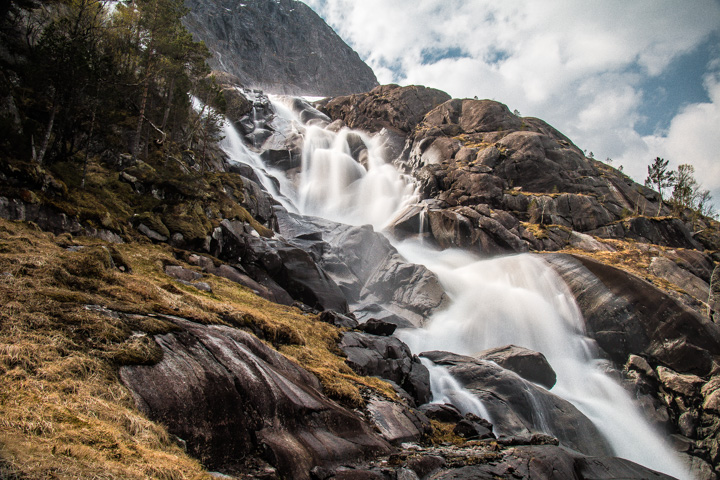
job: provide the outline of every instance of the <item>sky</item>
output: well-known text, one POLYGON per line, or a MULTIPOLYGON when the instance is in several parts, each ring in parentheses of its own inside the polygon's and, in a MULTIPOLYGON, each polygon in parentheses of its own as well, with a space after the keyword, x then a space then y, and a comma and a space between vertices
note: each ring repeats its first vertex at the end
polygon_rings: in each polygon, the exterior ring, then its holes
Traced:
POLYGON ((647 175, 647 165, 657 156, 668 159, 672 168, 688 163, 693 165, 701 188, 711 190, 716 210, 720 212, 720 0, 329 0, 302 0, 312 8, 372 67, 381 84, 420 85, 437 88, 456 98, 488 98, 501 102, 522 115, 541 118, 569 136, 578 147, 622 170, 641 184, 647 175))

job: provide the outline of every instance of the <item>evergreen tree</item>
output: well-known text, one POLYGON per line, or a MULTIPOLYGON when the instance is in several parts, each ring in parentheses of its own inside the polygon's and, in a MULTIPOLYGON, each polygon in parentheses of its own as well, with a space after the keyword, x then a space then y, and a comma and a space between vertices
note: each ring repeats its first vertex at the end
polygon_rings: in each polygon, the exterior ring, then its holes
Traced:
POLYGON ((663 191, 674 184, 674 179, 675 175, 673 171, 668 170, 668 163, 670 162, 659 157, 656 157, 652 164, 647 167, 648 175, 645 181, 645 186, 656 189, 660 196, 657 215, 660 215, 663 203, 663 191))

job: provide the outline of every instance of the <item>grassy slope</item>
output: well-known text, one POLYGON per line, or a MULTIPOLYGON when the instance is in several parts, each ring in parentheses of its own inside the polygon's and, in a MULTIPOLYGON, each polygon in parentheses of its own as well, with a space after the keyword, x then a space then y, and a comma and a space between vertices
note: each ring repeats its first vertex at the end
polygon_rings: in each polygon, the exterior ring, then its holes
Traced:
POLYGON ((215 293, 204 293, 176 282, 163 273, 163 265, 174 264, 193 268, 176 259, 172 248, 149 243, 105 244, 97 240, 50 234, 24 224, 0 220, 0 431, 0 476, 24 478, 208 478, 201 465, 176 446, 165 428, 150 421, 136 410, 129 391, 120 384, 117 374, 120 365, 157 362, 162 354, 148 335, 169 332, 177 327, 150 314, 172 314, 203 323, 229 324, 252 331, 320 377, 328 395, 352 406, 362 403, 359 389, 369 387, 391 394, 388 386, 380 381, 356 376, 344 363, 335 346, 339 330, 295 309, 267 302, 241 286, 212 275, 205 278, 215 293), (112 310, 143 315, 126 324, 84 306, 97 304, 112 310), (129 274, 116 268, 123 265, 130 268, 129 274), (69 251, 68 247, 84 246, 78 251, 69 251))

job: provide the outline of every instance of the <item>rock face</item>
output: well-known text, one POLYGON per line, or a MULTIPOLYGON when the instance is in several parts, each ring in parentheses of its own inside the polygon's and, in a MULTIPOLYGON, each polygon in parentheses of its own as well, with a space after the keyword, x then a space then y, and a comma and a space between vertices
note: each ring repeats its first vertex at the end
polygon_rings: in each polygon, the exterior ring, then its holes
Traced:
POLYGON ((373 72, 359 57, 327 24, 304 3, 294 0, 246 0, 239 2, 228 0, 186 0, 186 6, 191 10, 182 21, 197 40, 202 40, 213 53, 210 67, 236 75, 245 86, 280 94, 335 96, 368 91, 378 84, 373 72))
POLYGON ((197 325, 181 319, 174 319, 181 331, 155 337, 163 352, 163 359, 153 366, 127 366, 120 369, 121 379, 131 390, 139 408, 150 417, 167 425, 171 432, 186 441, 189 451, 212 468, 233 469, 258 450, 262 450, 267 461, 288 478, 306 479, 314 466, 331 466, 389 452, 389 445, 375 434, 358 416, 330 401, 320 393, 321 388, 317 379, 270 348, 251 335, 229 327, 197 325))
POLYGON ((404 327, 418 326, 434 311, 446 305, 447 297, 436 276, 423 266, 411 264, 404 260, 386 238, 369 226, 349 226, 319 219, 309 219, 286 213, 278 214, 280 233, 286 237, 289 243, 309 253, 317 263, 338 285, 359 320, 375 318, 404 327))
POLYGON ((491 362, 445 352, 434 351, 420 354, 439 365, 445 366, 457 381, 481 400, 492 418, 495 434, 499 436, 518 436, 542 433, 555 436, 562 444, 589 455, 610 455, 610 449, 592 422, 568 402, 506 370, 491 362))
POLYGON ((545 257, 567 283, 577 300, 587 324, 588 332, 614 361, 622 365, 631 353, 643 354, 657 362, 681 372, 707 375, 711 370, 720 350, 720 328, 692 311, 684 307, 645 281, 622 270, 596 262, 586 257, 574 257, 556 254, 545 257))

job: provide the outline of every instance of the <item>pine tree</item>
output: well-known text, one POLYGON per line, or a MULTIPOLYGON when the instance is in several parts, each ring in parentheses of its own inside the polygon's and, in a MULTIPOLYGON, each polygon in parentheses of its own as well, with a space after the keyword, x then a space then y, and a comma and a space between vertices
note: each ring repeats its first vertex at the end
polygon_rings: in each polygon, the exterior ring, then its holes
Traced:
POLYGON ((663 203, 663 191, 674 184, 675 172, 668 170, 668 163, 670 162, 659 157, 656 157, 652 164, 647 167, 648 175, 645 181, 645 186, 656 189, 659 194, 659 202, 657 215, 660 215, 663 203))

